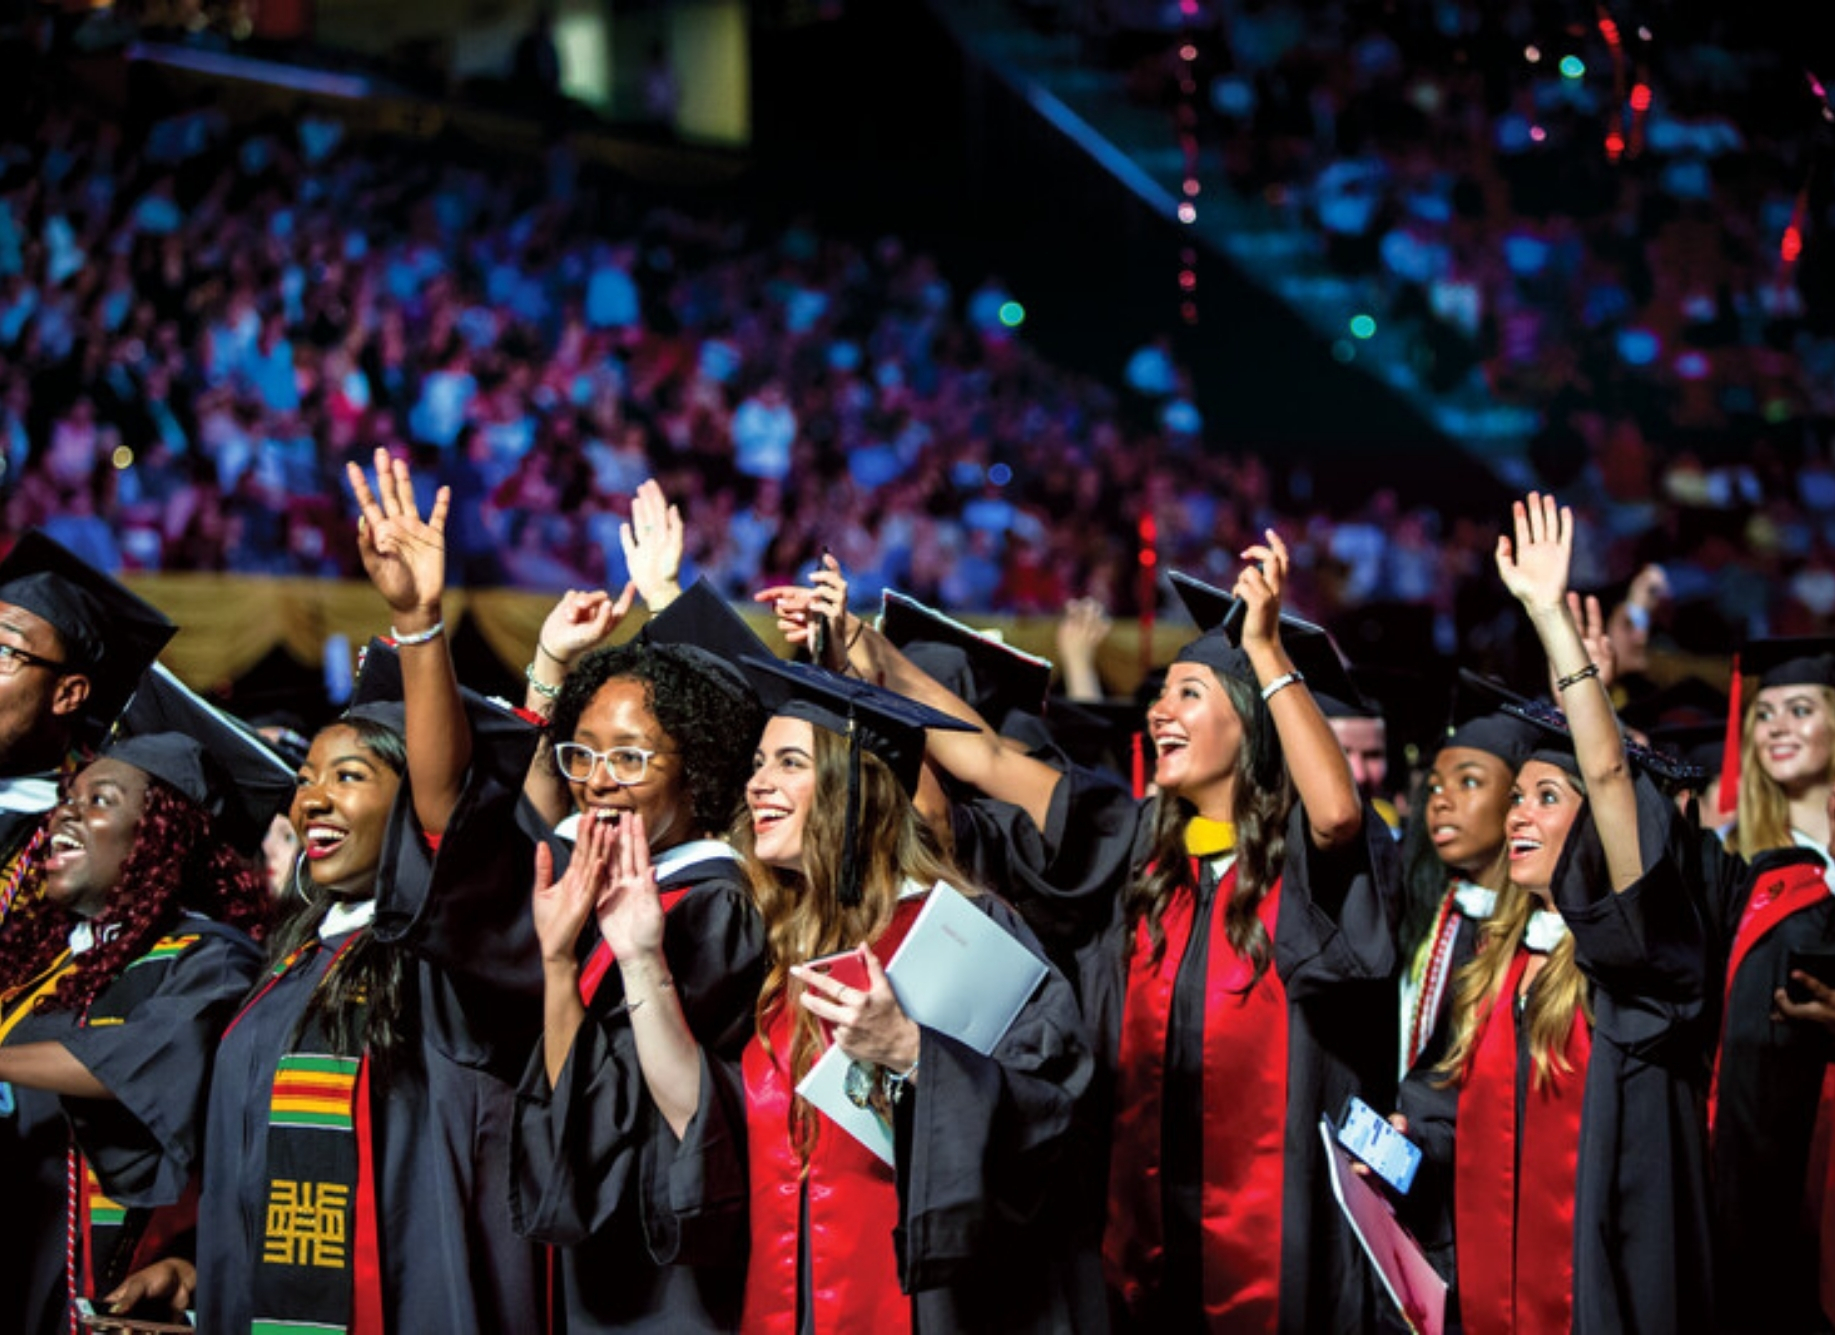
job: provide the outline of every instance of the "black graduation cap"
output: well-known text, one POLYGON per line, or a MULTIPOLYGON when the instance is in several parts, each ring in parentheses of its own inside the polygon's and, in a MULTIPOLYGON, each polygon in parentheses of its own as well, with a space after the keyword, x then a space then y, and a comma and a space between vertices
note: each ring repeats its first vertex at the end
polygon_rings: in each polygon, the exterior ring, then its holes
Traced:
POLYGON ((104 754, 159 779, 202 808, 210 816, 220 837, 247 857, 257 852, 274 816, 286 808, 295 789, 295 769, 249 727, 200 698, 161 665, 155 664, 145 675, 104 754))
MULTIPOLYGON (((1255 672, 1239 642, 1247 604, 1217 588, 1178 572, 1171 572, 1172 584, 1204 633, 1181 649, 1174 662, 1198 662, 1218 673, 1255 681, 1255 672)), ((1286 612, 1280 616, 1281 643, 1316 699, 1329 696, 1344 707, 1361 711, 1357 716, 1371 716, 1370 707, 1353 684, 1344 662, 1328 632, 1322 627, 1286 612)))
POLYGON ((1450 723, 1441 747, 1458 747, 1481 751, 1502 760, 1513 775, 1540 743, 1543 731, 1515 710, 1530 704, 1530 700, 1496 681, 1462 668, 1455 686, 1450 723))
POLYGON ((744 661, 760 696, 772 714, 802 719, 849 739, 850 747, 844 846, 838 896, 845 906, 859 904, 856 848, 860 753, 869 750, 888 766, 908 795, 917 792, 928 728, 973 732, 974 726, 881 687, 806 664, 752 656, 744 661))
MULTIPOLYGON (((1503 712, 1532 725, 1538 733, 1533 751, 1525 759, 1542 760, 1575 774, 1579 771, 1568 720, 1562 711, 1543 701, 1525 700, 1520 703, 1504 705, 1503 712)), ((1674 786, 1698 786, 1707 778, 1704 772, 1674 757, 1657 752, 1622 739, 1627 760, 1636 768, 1667 784, 1674 786)))
POLYGON ((1759 689, 1793 685, 1818 685, 1835 688, 1835 637, 1791 637, 1750 640, 1740 649, 1739 660, 1741 673, 1758 676, 1759 689))
MULTIPOLYGON (((541 738, 541 726, 505 701, 486 697, 463 687, 459 688, 474 740, 474 763, 486 765, 499 779, 520 788, 541 738)), ((403 681, 398 649, 391 643, 377 637, 367 646, 345 718, 359 718, 383 726, 405 738, 405 713, 403 681)))
POLYGON ((105 727, 119 715, 147 667, 177 632, 177 626, 149 604, 42 533, 33 529, 22 536, 0 565, 0 600, 38 615, 56 629, 63 641, 67 671, 86 674, 92 686, 82 714, 92 723, 105 727))
POLYGON ((919 667, 970 704, 993 725, 1001 728, 1010 711, 1035 716, 1045 713, 1053 666, 1050 660, 1025 652, 976 630, 904 594, 889 589, 883 592, 879 631, 919 667))
POLYGON ((753 697, 754 691, 741 664, 748 658, 773 658, 771 650, 705 579, 699 579, 646 623, 637 636, 648 647, 679 655, 703 670, 717 686, 735 696, 753 697))

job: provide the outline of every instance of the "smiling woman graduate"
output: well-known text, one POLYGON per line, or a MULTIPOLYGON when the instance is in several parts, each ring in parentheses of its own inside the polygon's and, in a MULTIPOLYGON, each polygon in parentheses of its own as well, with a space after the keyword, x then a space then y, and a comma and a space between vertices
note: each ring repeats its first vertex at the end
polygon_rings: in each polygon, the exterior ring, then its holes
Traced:
POLYGON ((1708 951, 1698 900, 1672 851, 1679 814, 1645 773, 1660 760, 1628 755, 1609 701, 1565 603, 1573 519, 1551 499, 1534 494, 1516 506, 1514 536, 1500 539, 1497 563, 1507 588, 1522 603, 1542 643, 1567 713, 1509 705, 1541 730, 1541 740, 1516 773, 1507 825, 1509 874, 1474 958, 1456 977, 1450 1050, 1438 1069, 1411 1074, 1401 1106, 1437 1173, 1424 1174, 1415 1191, 1452 1190, 1460 1320, 1472 1335, 1705 1331, 1714 1328, 1704 1101, 1709 1046, 1708 951))
POLYGON ((967 886, 940 853, 911 802, 928 728, 957 726, 950 719, 883 690, 810 667, 754 660, 761 692, 779 697, 758 748, 738 840, 767 934, 769 971, 756 1000, 756 1028, 738 1063, 724 1062, 689 1032, 661 948, 662 911, 638 839, 628 827, 614 836, 603 876, 578 888, 600 900, 600 920, 625 972, 627 1003, 646 1082, 670 1134, 651 1142, 646 1218, 659 1260, 749 1253, 740 1329, 782 1335, 806 1331, 1076 1330, 1085 1327, 1077 1276, 1095 1280, 1094 1254, 1074 1255, 1062 1204, 1071 1110, 1089 1078, 1090 1059, 1068 982, 1052 969, 987 1055, 917 1023, 903 1012, 883 970, 940 880, 961 888, 971 903, 1038 956, 1039 948, 1010 907, 967 886), (848 1099, 890 1121, 893 1162, 887 1163, 794 1092, 827 1043, 824 1026, 848 1061, 848 1099), (846 983, 804 967, 811 959, 864 948, 862 975, 846 983))
POLYGON ((157 728, 117 742, 74 776, 48 820, 47 854, 29 875, 19 906, 0 935, 0 1082, 0 1176, 7 1184, 0 1290, 26 1333, 66 1330, 71 1296, 100 1298, 115 1288, 138 1259, 158 1256, 194 1219, 204 1091, 218 1035, 260 967, 250 933, 259 934, 268 914, 265 887, 248 859, 292 786, 285 764, 265 744, 167 678, 150 676, 127 720, 130 727, 157 728))
POLYGON ((513 1231, 509 1207, 509 1144, 516 1076, 540 1030, 538 951, 523 900, 430 892, 435 864, 457 860, 489 885, 498 854, 494 811, 514 805, 537 741, 537 730, 508 710, 457 687, 436 602, 414 606, 415 564, 423 556, 443 566, 443 552, 403 518, 412 508, 411 486, 381 458, 380 501, 363 485, 360 547, 373 581, 390 602, 399 646, 372 643, 347 713, 317 734, 298 774, 290 816, 304 847, 291 890, 293 914, 276 932, 270 971, 223 1036, 210 1093, 198 1263, 200 1327, 227 1335, 258 1330, 436 1331, 475 1335, 540 1329, 544 1311, 539 1251, 513 1231))

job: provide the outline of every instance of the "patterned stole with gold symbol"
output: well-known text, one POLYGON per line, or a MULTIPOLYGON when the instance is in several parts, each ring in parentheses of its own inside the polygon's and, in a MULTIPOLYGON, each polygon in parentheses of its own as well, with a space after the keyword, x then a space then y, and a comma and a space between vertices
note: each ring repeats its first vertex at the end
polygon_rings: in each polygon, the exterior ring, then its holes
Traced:
MULTIPOLYGON (((322 1018, 316 1015, 299 1033, 296 1050, 282 1054, 272 1087, 266 1161, 268 1179, 260 1248, 252 1281, 255 1317, 250 1335, 350 1332, 354 1335, 381 1335, 380 1281, 369 1118, 368 1057, 336 1055, 322 1018)), ((267 987, 317 953, 319 943, 311 942, 292 953, 276 967, 267 987)), ((364 934, 354 933, 324 974, 327 981, 340 965, 344 952, 364 934)), ((266 986, 249 1005, 258 1004, 266 986)))

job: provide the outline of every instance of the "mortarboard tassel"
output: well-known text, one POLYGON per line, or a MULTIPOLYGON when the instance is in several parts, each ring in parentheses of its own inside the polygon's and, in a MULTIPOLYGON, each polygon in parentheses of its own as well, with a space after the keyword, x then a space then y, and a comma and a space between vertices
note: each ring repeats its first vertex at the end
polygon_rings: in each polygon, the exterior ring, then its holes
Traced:
POLYGON ((861 744, 856 720, 850 706, 847 729, 848 747, 848 773, 842 856, 839 875, 838 898, 842 908, 855 908, 862 902, 857 852, 858 812, 860 797, 861 744))

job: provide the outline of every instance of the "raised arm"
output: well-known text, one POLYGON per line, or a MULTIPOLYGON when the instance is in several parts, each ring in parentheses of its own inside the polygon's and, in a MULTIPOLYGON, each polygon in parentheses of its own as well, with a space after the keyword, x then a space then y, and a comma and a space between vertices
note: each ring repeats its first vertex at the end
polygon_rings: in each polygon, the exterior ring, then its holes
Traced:
MULTIPOLYGON (((567 591, 544 620, 526 674, 525 708, 545 720, 550 719, 566 675, 576 661, 609 638, 628 612, 638 589, 630 582, 615 601, 606 590, 567 591)), ((545 735, 524 783, 524 795, 548 824, 557 825, 570 813, 571 803, 567 787, 548 760, 553 739, 545 735)))
POLYGON ((620 541, 631 578, 651 614, 660 613, 681 594, 680 570, 684 549, 684 526, 679 507, 669 502, 660 485, 653 479, 646 479, 632 496, 630 520, 620 525, 620 541))
POLYGON ((974 726, 975 732, 930 732, 925 755, 952 777, 993 798, 1021 808, 1042 829, 1061 773, 1010 745, 968 704, 909 661, 893 644, 846 607, 844 581, 834 557, 825 555, 812 587, 774 586, 754 593, 754 601, 770 604, 787 639, 798 644, 811 641, 818 613, 829 616, 828 667, 847 672, 928 705, 974 726))
POLYGON ((1614 892, 1621 891, 1643 876, 1634 783, 1611 702, 1596 665, 1591 662, 1566 598, 1573 537, 1572 513, 1549 496, 1533 493, 1513 506, 1514 537, 1500 534, 1495 559, 1504 584, 1523 606, 1539 638, 1557 686, 1557 701, 1567 716, 1583 781, 1602 843, 1614 892))
MULTIPOLYGON (((1340 744, 1303 679, 1265 696, 1289 771, 1306 814, 1310 834, 1315 847, 1328 850, 1349 843, 1362 831, 1363 805, 1340 744)), ((1265 543, 1251 546, 1243 554, 1249 563, 1240 574, 1231 592, 1246 605, 1241 644, 1263 689, 1297 671, 1280 640, 1280 606, 1289 563, 1288 549, 1274 530, 1267 530, 1265 543)))
POLYGON ((471 759, 472 737, 445 636, 441 601, 444 589, 444 527, 450 499, 449 489, 440 487, 430 515, 424 522, 418 513, 408 464, 379 447, 375 452, 376 487, 373 491, 356 463, 347 464, 348 477, 360 509, 358 536, 360 552, 367 574, 390 608, 392 636, 397 641, 402 664, 408 766, 417 818, 424 831, 441 834, 458 801, 471 759))
POLYGON ((1101 602, 1094 598, 1077 598, 1068 603, 1056 629, 1056 641, 1066 698, 1076 701, 1100 702, 1106 697, 1096 664, 1097 651, 1110 633, 1112 622, 1101 602))

